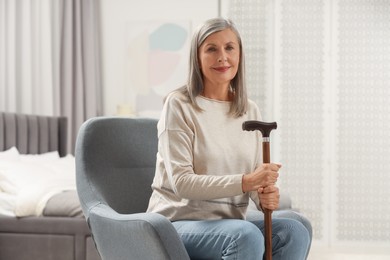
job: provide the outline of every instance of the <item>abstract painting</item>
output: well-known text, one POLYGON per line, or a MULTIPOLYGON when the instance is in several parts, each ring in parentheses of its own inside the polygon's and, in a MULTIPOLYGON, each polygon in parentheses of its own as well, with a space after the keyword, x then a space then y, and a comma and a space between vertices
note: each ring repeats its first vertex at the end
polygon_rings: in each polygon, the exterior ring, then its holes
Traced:
POLYGON ((171 91, 185 84, 187 76, 189 51, 189 37, 192 24, 188 21, 177 22, 179 21, 136 21, 127 23, 126 44, 126 95, 127 102, 131 102, 137 115, 151 117, 159 117, 163 103, 163 98, 171 91))

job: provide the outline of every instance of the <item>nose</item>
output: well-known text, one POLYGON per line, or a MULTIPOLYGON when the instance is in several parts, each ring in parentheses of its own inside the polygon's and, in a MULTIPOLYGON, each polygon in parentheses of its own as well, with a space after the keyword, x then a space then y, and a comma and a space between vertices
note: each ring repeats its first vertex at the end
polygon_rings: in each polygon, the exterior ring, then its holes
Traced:
POLYGON ((218 58, 218 62, 226 62, 227 60, 227 56, 225 52, 223 51, 221 51, 221 53, 219 57, 218 58))

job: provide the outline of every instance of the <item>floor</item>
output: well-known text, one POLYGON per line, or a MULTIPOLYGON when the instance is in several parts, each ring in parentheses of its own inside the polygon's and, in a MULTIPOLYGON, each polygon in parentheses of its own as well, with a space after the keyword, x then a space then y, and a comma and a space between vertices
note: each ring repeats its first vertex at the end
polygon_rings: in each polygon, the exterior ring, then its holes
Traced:
POLYGON ((388 248, 376 249, 370 249, 368 250, 363 247, 355 248, 356 249, 350 248, 346 249, 333 249, 333 250, 324 247, 320 247, 313 245, 309 254, 308 260, 390 260, 390 252, 388 248))
POLYGON ((308 258, 308 260, 368 260, 388 260, 390 259, 390 255, 382 255, 362 254, 356 255, 356 254, 336 253, 326 253, 318 254, 314 253, 314 254, 311 253, 308 258))

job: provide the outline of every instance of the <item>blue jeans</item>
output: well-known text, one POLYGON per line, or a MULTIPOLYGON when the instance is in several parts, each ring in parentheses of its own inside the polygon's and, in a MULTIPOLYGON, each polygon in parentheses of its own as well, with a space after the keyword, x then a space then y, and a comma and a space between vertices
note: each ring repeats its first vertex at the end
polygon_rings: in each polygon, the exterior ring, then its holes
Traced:
MULTIPOLYGON (((305 259, 307 259, 309 252, 312 239, 312 227, 310 221, 303 215, 299 213, 289 209, 285 210, 278 210, 273 212, 273 218, 283 218, 294 219, 298 221, 304 225, 307 230, 308 230, 310 239, 309 250, 307 250, 307 254, 305 259)), ((256 209, 257 210, 248 210, 246 216, 247 220, 248 220, 252 222, 255 220, 263 220, 264 218, 264 214, 256 209)))
MULTIPOLYGON (((240 260, 263 259, 264 251, 264 221, 260 220, 256 221, 252 221, 233 219, 224 219, 222 220, 176 221, 172 223, 178 232, 191 259, 231 259, 240 260)), ((305 260, 311 242, 308 230, 299 222, 293 219, 279 218, 274 218, 272 226, 273 230, 272 242, 273 246, 273 260, 305 260)))

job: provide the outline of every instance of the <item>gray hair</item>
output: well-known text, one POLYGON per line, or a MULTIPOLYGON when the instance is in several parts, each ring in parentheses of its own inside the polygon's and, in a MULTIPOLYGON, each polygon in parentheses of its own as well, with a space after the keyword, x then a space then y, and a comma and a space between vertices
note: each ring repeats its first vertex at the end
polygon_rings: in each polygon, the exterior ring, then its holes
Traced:
POLYGON ((199 48, 208 36, 214 33, 227 29, 231 29, 237 37, 240 49, 240 58, 238 70, 236 75, 231 82, 231 91, 235 94, 230 108, 229 115, 236 117, 242 116, 247 110, 248 103, 245 82, 245 63, 241 37, 235 24, 231 20, 222 18, 214 18, 206 21, 195 30, 191 43, 189 65, 189 72, 186 86, 182 87, 180 91, 185 94, 196 109, 201 110, 196 101, 196 97, 203 91, 203 82, 202 73, 199 66, 198 53, 199 48))

